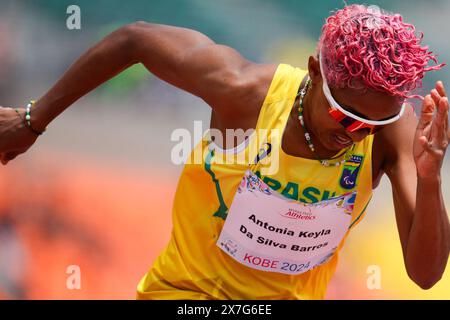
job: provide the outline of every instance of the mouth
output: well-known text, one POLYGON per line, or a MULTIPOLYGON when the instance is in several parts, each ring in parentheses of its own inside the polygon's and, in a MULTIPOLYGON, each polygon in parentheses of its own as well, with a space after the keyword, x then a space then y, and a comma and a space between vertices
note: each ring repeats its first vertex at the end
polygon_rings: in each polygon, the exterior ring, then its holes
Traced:
POLYGON ((353 140, 345 136, 341 135, 334 134, 333 137, 333 139, 337 146, 342 149, 348 147, 353 144, 353 140))

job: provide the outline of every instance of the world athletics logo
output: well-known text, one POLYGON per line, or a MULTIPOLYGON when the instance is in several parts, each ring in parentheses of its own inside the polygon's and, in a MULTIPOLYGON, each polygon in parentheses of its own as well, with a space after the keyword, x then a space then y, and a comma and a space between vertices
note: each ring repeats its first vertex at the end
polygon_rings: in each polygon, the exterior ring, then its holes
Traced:
POLYGON ((364 157, 363 155, 352 155, 352 156, 349 160, 345 162, 340 180, 340 186, 345 189, 349 190, 355 188, 356 186, 357 179, 364 157))

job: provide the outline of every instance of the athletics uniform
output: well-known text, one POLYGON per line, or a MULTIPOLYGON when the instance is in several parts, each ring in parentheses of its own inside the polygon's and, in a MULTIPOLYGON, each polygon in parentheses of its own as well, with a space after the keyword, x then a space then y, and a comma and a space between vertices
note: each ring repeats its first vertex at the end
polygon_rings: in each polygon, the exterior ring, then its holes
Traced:
POLYGON ((258 117, 255 133, 233 150, 222 150, 211 141, 211 135, 206 134, 191 154, 191 160, 201 157, 201 163, 186 164, 179 180, 173 207, 173 229, 170 242, 138 285, 137 299, 323 299, 329 282, 336 268, 339 252, 349 232, 361 219, 372 195, 371 157, 373 138, 372 134, 354 145, 351 159, 341 166, 324 167, 316 160, 301 158, 288 155, 282 150, 280 142, 301 82, 307 71, 284 64, 279 64, 258 117), (252 160, 232 164, 219 161, 228 155, 252 160), (266 139, 258 139, 258 130, 281 133, 278 137, 274 135, 266 139), (276 170, 270 170, 267 163, 263 163, 273 155, 278 161, 276 170))

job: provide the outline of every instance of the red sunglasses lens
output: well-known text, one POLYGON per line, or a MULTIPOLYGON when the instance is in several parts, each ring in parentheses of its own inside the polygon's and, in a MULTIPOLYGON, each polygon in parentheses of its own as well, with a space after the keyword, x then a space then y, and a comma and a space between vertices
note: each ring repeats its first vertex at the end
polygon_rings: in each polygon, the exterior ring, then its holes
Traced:
POLYGON ((338 122, 349 132, 352 133, 361 130, 366 130, 368 129, 370 134, 374 134, 383 128, 383 126, 378 126, 367 124, 363 122, 359 121, 347 116, 337 109, 330 108, 329 110, 329 114, 338 122))

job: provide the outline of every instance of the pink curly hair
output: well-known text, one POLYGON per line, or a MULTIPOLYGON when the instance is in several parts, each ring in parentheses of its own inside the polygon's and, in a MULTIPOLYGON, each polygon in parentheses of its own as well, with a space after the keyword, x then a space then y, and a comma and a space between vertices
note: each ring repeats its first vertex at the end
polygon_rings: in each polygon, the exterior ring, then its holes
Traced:
POLYGON ((415 34, 415 27, 411 24, 404 23, 401 14, 389 14, 375 6, 349 5, 338 11, 326 20, 318 45, 318 52, 322 53, 323 63, 328 82, 331 87, 342 88, 366 89, 370 88, 403 98, 415 98, 424 99, 419 95, 407 95, 413 90, 422 86, 422 79, 427 71, 442 69, 445 64, 427 66, 430 60, 437 64, 436 56, 425 46, 420 45, 424 33, 415 34))

